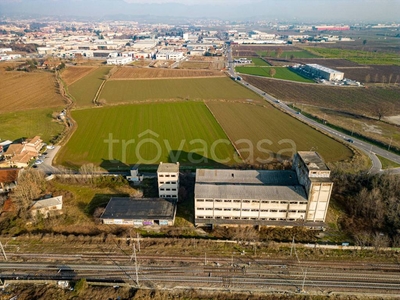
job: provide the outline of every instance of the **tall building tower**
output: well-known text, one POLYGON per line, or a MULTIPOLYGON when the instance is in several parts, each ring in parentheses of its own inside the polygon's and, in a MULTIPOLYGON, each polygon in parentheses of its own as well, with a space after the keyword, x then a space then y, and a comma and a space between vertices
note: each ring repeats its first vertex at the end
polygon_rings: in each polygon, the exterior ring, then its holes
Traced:
POLYGON ((300 151, 295 154, 293 161, 293 168, 296 172, 300 184, 304 186, 308 198, 308 202, 305 220, 317 222, 325 222, 325 220, 328 208, 333 185, 333 183, 330 179, 330 170, 317 152, 309 151, 300 151))
POLYGON ((159 166, 157 171, 158 183, 159 198, 173 199, 178 200, 179 184, 179 162, 175 163, 163 163, 161 162, 159 166))

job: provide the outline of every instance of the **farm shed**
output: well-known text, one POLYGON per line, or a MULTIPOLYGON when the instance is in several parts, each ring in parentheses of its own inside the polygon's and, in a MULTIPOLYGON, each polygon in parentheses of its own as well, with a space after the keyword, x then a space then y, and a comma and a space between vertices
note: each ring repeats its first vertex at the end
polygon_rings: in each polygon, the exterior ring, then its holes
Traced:
POLYGON ((142 198, 138 199, 126 197, 112 197, 108 203, 103 213, 100 217, 104 224, 127 225, 136 226, 134 227, 159 225, 162 226, 173 225, 177 207, 176 200, 170 200, 158 198, 142 198))

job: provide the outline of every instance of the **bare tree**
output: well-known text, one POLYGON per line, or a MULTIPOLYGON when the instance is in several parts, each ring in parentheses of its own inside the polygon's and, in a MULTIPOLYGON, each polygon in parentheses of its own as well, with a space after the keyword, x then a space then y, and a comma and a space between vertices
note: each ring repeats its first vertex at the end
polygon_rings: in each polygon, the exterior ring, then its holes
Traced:
POLYGON ((259 234, 257 230, 256 230, 252 227, 242 227, 238 226, 240 227, 230 228, 229 230, 228 237, 237 241, 237 242, 252 241, 257 241, 259 238, 259 234))
POLYGON ((270 76, 273 77, 276 75, 276 70, 273 68, 272 67, 269 71, 270 76))
POLYGON ((365 247, 369 245, 371 240, 370 235, 369 233, 365 231, 360 231, 362 232, 357 232, 354 234, 354 238, 355 244, 363 249, 365 247))
POLYGON ((368 73, 365 77, 365 83, 369 83, 371 79, 370 73, 369 75, 368 73))
POLYGON ((391 83, 393 76, 392 72, 389 76, 388 81, 389 85, 391 83))
POLYGON ((282 48, 279 47, 276 51, 276 56, 277 58, 282 57, 280 56, 284 53, 283 52, 282 48))
POLYGON ((39 170, 33 169, 23 170, 20 175, 18 180, 18 184, 11 196, 11 198, 17 206, 20 212, 26 212, 33 200, 38 198, 45 190, 46 186, 46 182, 44 178, 44 174, 39 170))
POLYGON ((390 242, 389 238, 385 235, 380 233, 375 233, 372 238, 372 246, 374 247, 375 251, 379 251, 381 248, 388 247, 390 242))

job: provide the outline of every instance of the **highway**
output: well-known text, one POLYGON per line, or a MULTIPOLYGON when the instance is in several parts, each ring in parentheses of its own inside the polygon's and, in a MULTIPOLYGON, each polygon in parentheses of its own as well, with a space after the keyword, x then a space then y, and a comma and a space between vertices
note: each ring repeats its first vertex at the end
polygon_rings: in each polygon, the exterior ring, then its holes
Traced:
MULTIPOLYGON (((399 164, 400 164, 400 156, 371 144, 360 140, 351 136, 348 136, 325 125, 317 122, 301 114, 289 107, 284 103, 265 92, 243 80, 236 81, 261 96, 270 103, 276 107, 289 114, 293 117, 323 132, 340 140, 343 140, 351 146, 360 150, 366 154, 372 160, 372 166, 369 172, 373 174, 382 172, 382 165, 376 154, 388 159, 399 164), (350 143, 346 140, 351 140, 354 142, 350 143)), ((230 46, 227 46, 228 72, 231 77, 237 78, 239 76, 235 73, 235 69, 232 56, 232 52, 230 46)), ((394 174, 400 174, 400 168, 397 168, 386 171, 394 174)))

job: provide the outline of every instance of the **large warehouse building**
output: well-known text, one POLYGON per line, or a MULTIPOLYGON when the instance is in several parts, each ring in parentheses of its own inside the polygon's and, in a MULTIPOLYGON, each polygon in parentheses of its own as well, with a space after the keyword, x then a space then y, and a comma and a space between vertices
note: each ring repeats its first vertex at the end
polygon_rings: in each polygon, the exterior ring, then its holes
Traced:
POLYGON ((319 77, 328 81, 337 80, 339 81, 344 79, 344 73, 333 69, 316 64, 306 64, 303 68, 311 74, 314 78, 318 78, 319 77))
POLYGON ((298 152, 293 159, 293 170, 274 171, 258 170, 222 170, 200 169, 196 170, 195 199, 195 224, 211 226, 216 225, 250 225, 273 226, 297 226, 320 227, 324 225, 333 184, 330 179, 330 171, 320 156, 315 152, 298 152))

